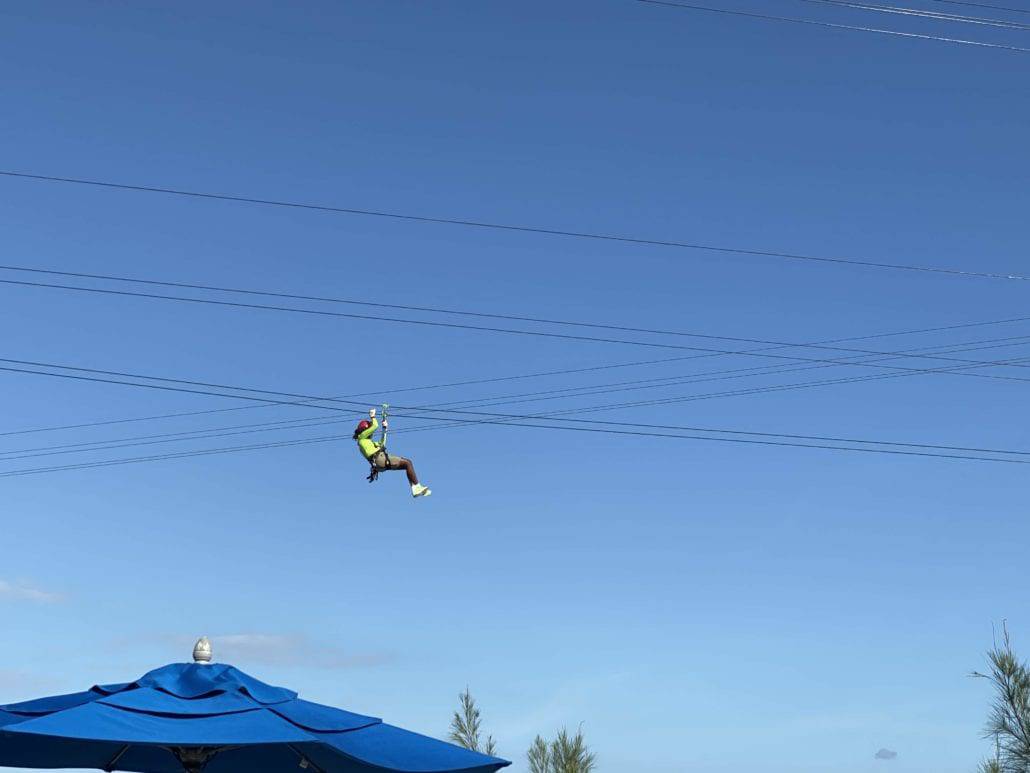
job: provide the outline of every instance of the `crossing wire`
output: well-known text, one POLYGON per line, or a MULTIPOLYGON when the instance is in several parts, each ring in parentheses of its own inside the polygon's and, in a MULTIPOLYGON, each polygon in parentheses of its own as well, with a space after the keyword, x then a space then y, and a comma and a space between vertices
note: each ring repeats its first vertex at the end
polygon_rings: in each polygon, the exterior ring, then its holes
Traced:
POLYGON ((1021 47, 1003 44, 894 30, 789 17, 691 4, 666 0, 635 0, 638 2, 658 6, 713 13, 818 27, 871 33, 986 48, 999 49, 1022 53, 1030 53, 1030 48, 1021 47))
MULTIPOLYGON (((749 350, 735 350, 636 340, 466 324, 432 320, 423 320, 263 304, 248 303, 162 294, 5 279, 0 279, 0 284, 84 292, 88 293, 161 300, 254 310, 281 312, 370 321, 383 321, 393 323, 538 337, 561 340, 704 352, 718 356, 729 355, 817 362, 842 362, 834 359, 801 357, 796 355, 772 354, 769 349, 749 350)), ((835 347, 824 347, 842 351, 879 355, 892 355, 892 352, 835 347)), ((774 348, 792 348, 794 344, 787 342, 772 342, 759 339, 735 338, 731 340, 777 344, 774 348)), ((1028 380, 1019 377, 983 374, 965 374, 979 377, 1007 380, 1028 380)), ((983 361, 965 361, 988 367, 1007 366, 1011 363, 983 361)), ((915 357, 948 360, 952 358, 929 355, 911 355, 915 357)), ((669 334, 691 336, 696 334, 668 331, 669 334)), ((593 323, 569 323, 589 325, 593 323)))
MULTIPOLYGON (((621 425, 623 423, 563 418, 561 414, 580 413, 601 410, 609 410, 638 404, 629 403, 609 406, 596 406, 584 409, 576 409, 529 416, 514 414, 485 413, 465 410, 396 406, 407 412, 406 417, 439 421, 447 421, 453 424, 490 424, 520 426, 534 426, 548 428, 573 429, 584 431, 601 431, 618 434, 635 434, 611 430, 592 430, 582 427, 570 427, 566 424, 528 425, 522 422, 526 420, 538 420, 545 415, 549 422, 574 422, 593 425, 598 424, 621 425), (428 411, 433 414, 442 412, 448 415, 442 417, 434 415, 426 416, 412 411, 428 411), (477 417, 472 419, 453 418, 454 413, 477 417)), ((106 383, 118 383, 129 386, 136 386, 213 395, 210 391, 189 389, 164 385, 142 384, 131 382, 122 382, 90 376, 78 376, 70 374, 58 374, 24 369, 0 368, 0 370, 7 370, 106 383)), ((191 451, 177 454, 150 457, 71 465, 61 467, 11 471, 2 475, 33 474, 68 469, 81 469, 94 466, 108 466, 114 463, 130 463, 134 461, 151 461, 160 458, 179 458, 190 455, 191 451)), ((746 441, 739 438, 712 438, 676 435, 685 439, 712 440, 731 440, 735 442, 751 442, 767 445, 798 445, 767 441, 746 441)), ((249 392, 272 394, 276 394, 288 397, 306 397, 306 399, 318 399, 312 397, 283 392, 246 388, 224 387, 234 389, 244 389, 249 392)), ((921 456, 936 456, 942 458, 953 458, 974 459, 982 461, 1012 461, 969 456, 957 456, 950 454, 936 454, 916 453, 921 456)), ((887 441, 851 440, 846 442, 876 443, 914 447, 932 447, 928 444, 905 444, 887 441)), ((884 449, 855 449, 822 445, 802 444, 807 447, 844 451, 848 450, 865 451, 884 449)), ((236 447, 222 450, 250 450, 257 447, 279 447, 292 442, 265 444, 258 446, 236 447)), ((190 382, 180 379, 159 379, 165 381, 171 381, 179 384, 192 383, 204 386, 219 386, 205 382, 190 382)), ((673 398, 661 401, 649 401, 645 404, 668 403, 684 398, 673 398)), ((242 399, 262 399, 241 395, 232 395, 223 393, 219 396, 235 397, 242 399)), ((726 432, 754 435, 763 434, 732 430, 726 432)), ((714 432, 719 430, 700 430, 696 428, 682 428, 686 431, 709 431, 714 432)), ((198 455, 221 452, 209 450, 198 451, 198 455)), ((662 433, 649 433, 655 437, 669 436, 662 433)), ((769 433, 769 436, 784 437, 788 436, 769 433)), ((347 436, 331 436, 336 440, 347 436)), ((1022 451, 1013 451, 1014 454, 1022 454, 1022 451)), ((890 377, 889 373, 878 377, 890 377)), ((995 453, 1009 453, 1006 451, 998 451, 995 453)), ((660 425, 666 427, 672 425, 660 425)))
MULTIPOLYGON (((488 423, 539 429, 555 429, 563 431, 642 437, 718 442, 776 447, 789 447, 862 453, 1013 464, 1030 464, 1030 460, 967 454, 937 453, 898 449, 837 446, 826 443, 797 443, 753 438, 719 437, 663 432, 545 424, 511 421, 482 420, 468 420, 468 423, 488 423)), ((85 469, 209 455, 337 441, 349 438, 349 434, 326 436, 243 446, 203 449, 178 453, 91 462, 69 465, 22 469, 0 472, 0 477, 17 477, 55 472, 85 469)))
MULTIPOLYGON (((313 401, 343 403, 364 408, 365 404, 351 400, 278 392, 263 389, 230 386, 200 381, 141 375, 131 373, 1 357, 0 362, 34 367, 51 368, 103 375, 145 379, 164 382, 164 385, 151 384, 139 385, 157 389, 184 391, 212 396, 226 396, 222 393, 193 389, 181 390, 166 385, 175 384, 252 392, 256 394, 269 394, 294 398, 291 402, 267 400, 252 396, 245 398, 253 401, 289 405, 308 404, 313 401)), ((871 363, 850 362, 846 360, 806 360, 805 361, 835 365, 854 365, 898 371, 902 374, 951 374, 963 376, 1018 381, 1026 381, 1030 379, 1010 376, 996 376, 991 374, 965 373, 961 371, 992 365, 1011 364, 1019 360, 983 361, 975 360, 971 361, 955 360, 964 364, 953 367, 927 369, 871 363)), ((90 379, 70 374, 54 374, 7 366, 0 367, 0 371, 17 372, 84 380, 90 379)), ((875 377, 855 377, 838 383, 846 383, 852 381, 870 380, 875 377)), ((107 379, 96 379, 110 383, 124 383, 107 379)), ((894 353, 886 352, 886 356, 897 356, 904 353, 894 353)), ((1019 341, 1025 340, 1027 336, 1018 336, 1019 341)))
POLYGON ((934 2, 951 5, 968 7, 972 7, 1016 13, 1026 14, 1030 14, 1030 10, 1023 8, 1016 8, 976 2, 969 0, 931 0, 934 2))
MULTIPOLYGON (((324 417, 311 417, 305 419, 259 423, 126 438, 114 440, 15 450, 0 452, 2 462, 23 459, 110 450, 183 441, 204 440, 286 429, 318 427, 351 422, 354 418, 328 419, 324 417)), ((652 429, 661 429, 825 441, 1002 454, 1030 455, 1030 452, 989 448, 823 436, 726 429, 721 428, 667 425, 633 422, 634 426, 652 429)), ((511 419, 540 419, 560 417, 570 413, 583 413, 600 410, 610 410, 609 406, 594 406, 566 411, 554 411, 531 415, 470 412, 448 408, 446 417, 431 417, 438 421, 456 421, 460 424, 507 423, 511 419), (488 416, 505 421, 459 420, 449 415, 454 412, 488 416)), ((404 418, 427 418, 410 412, 414 410, 439 412, 440 406, 424 406, 414 409, 405 409, 404 418)), ((449 426, 436 426, 394 430, 399 433, 431 429, 445 429, 449 426)), ((624 426, 626 422, 614 422, 591 419, 587 423, 624 426)), ((695 395, 690 399, 706 399, 717 395, 695 395)), ((490 405, 508 405, 518 401, 490 403, 490 405)), ((560 421, 580 421, 559 418, 560 421)))
MULTIPOLYGON (((550 325, 725 341, 768 345, 776 349, 789 348, 813 348, 865 354, 885 354, 883 352, 828 345, 836 342, 790 342, 749 337, 719 335, 686 331, 551 318, 403 304, 397 304, 333 297, 219 286, 177 281, 169 281, 113 275, 63 271, 22 266, 0 265, 0 270, 72 277, 124 283, 171 287, 215 292, 390 309, 534 323, 550 325)), ((1 283, 49 289, 122 294, 122 291, 108 291, 102 288, 83 287, 40 282, 24 282, 0 279, 1 283)), ((131 290, 127 295, 151 299, 192 302, 206 302, 210 299, 140 293, 131 290)), ((242 307, 286 312, 307 313, 311 310, 288 307, 246 304, 242 307)), ((423 321, 360 315, 358 319, 419 324, 423 321)), ((491 332, 534 335, 536 331, 471 327, 491 332)), ((596 339, 605 343, 635 343, 622 340, 596 339)), ((1006 321, 1029 321, 1030 317, 1020 317, 1006 321)), ((858 337, 850 340, 861 340, 866 337, 858 337)))
POLYGON ((421 223, 436 224, 574 238, 648 246, 707 251, 717 253, 845 265, 991 279, 1029 281, 1030 276, 995 272, 972 271, 943 267, 914 265, 835 256, 822 256, 763 249, 757 249, 576 230, 529 225, 510 224, 461 218, 430 216, 383 210, 365 209, 196 191, 167 187, 137 185, 66 176, 45 175, 11 170, 0 170, 0 176, 11 178, 89 186, 137 192, 155 193, 193 198, 288 208, 326 213, 373 217, 421 223))
MULTIPOLYGON (((617 392, 654 388, 768 375, 776 375, 841 366, 831 364, 785 367, 775 371, 744 373, 736 373, 732 370, 720 371, 666 379, 650 379, 633 382, 617 382, 611 385, 588 386, 574 389, 548 390, 518 395, 507 395, 500 398, 483 398, 436 405, 463 405, 471 407, 482 407, 498 404, 512 404, 554 399, 558 396, 579 397, 617 392), (501 402, 484 402, 499 399, 501 402)), ((957 372, 958 368, 942 368, 927 370, 915 370, 899 373, 879 374, 868 376, 854 376, 817 382, 821 384, 852 383, 877 379, 882 375, 890 377, 923 375, 930 372, 964 376, 975 376, 980 375, 957 372)), ((719 396, 779 390, 781 386, 766 386, 740 391, 715 393, 719 396)), ((1025 339, 1015 343, 978 347, 974 349, 997 348, 1001 346, 1026 345, 1025 339)), ((1028 358, 1019 358, 1006 363, 1026 362, 1028 358)), ((966 365, 959 368, 969 368, 977 366, 966 365)))
POLYGON ((854 0, 800 0, 811 4, 826 5, 895 15, 908 16, 938 21, 962 23, 1016 30, 1030 30, 1030 24, 1007 20, 995 19, 933 11, 922 9, 872 3, 858 2, 854 0))
MULTIPOLYGON (((369 397, 464 386, 522 380, 560 375, 576 374, 700 359, 709 355, 692 355, 679 357, 599 365, 580 368, 564 369, 481 379, 475 379, 428 385, 387 389, 374 393, 361 393, 336 396, 330 399, 369 397)), ((118 419, 0 432, 0 437, 79 429, 240 411, 260 408, 275 407, 278 403, 264 403, 256 405, 250 405, 118 419)), ((1021 322, 1029 318, 1010 318, 994 320, 979 321, 838 338, 812 342, 805 345, 829 344, 883 338, 925 334, 1021 322)), ((734 372, 738 370, 751 371, 774 368, 783 369, 786 365, 775 365, 762 368, 750 368, 694 374, 700 376, 734 372)), ((947 349, 947 346, 939 346, 905 350, 895 352, 898 356, 914 351, 926 351, 932 349, 947 349)), ((311 401, 298 401, 295 405, 310 405, 311 401)), ((1023 337, 1010 337, 1006 339, 994 339, 1000 341, 1021 339, 1023 337)), ((972 351, 970 349, 950 350, 953 351, 972 351)))
MULTIPOLYGON (((603 385, 595 385, 484 398, 467 399, 423 406, 419 409, 487 407, 515 404, 564 397, 578 397, 651 388, 658 388, 756 375, 777 375, 781 373, 837 366, 819 365, 772 372, 742 373, 732 370, 654 379, 647 379, 603 385), (736 374, 729 376, 717 376, 722 373, 736 374)), ((205 428, 180 432, 162 433, 123 438, 0 451, 0 461, 28 457, 11 456, 17 454, 40 455, 89 452, 119 447, 124 443, 134 444, 138 441, 176 442, 182 440, 206 439, 207 433, 240 430, 268 431, 306 426, 337 423, 337 420, 323 421, 328 416, 317 416, 300 419, 205 428)), ((694 396, 698 399, 735 394, 735 391, 694 396)), ((302 401, 294 404, 311 406, 312 401, 302 401)), ((759 369, 736 369, 746 371, 759 369)), ((545 413, 538 416, 553 415, 545 413)))

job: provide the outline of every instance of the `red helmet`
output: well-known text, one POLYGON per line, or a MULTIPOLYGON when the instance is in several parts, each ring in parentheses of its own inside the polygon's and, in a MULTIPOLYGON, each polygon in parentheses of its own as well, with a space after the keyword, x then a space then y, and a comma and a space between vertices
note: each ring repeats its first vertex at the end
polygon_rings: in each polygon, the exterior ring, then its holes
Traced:
POLYGON ((369 420, 362 420, 357 426, 357 432, 363 432, 373 425, 371 423, 369 420))

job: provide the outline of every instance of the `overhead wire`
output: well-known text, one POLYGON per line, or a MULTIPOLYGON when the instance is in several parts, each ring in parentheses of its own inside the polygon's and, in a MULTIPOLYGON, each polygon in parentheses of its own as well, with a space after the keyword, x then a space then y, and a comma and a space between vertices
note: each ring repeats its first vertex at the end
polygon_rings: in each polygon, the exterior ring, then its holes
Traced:
MULTIPOLYGON (((713 371, 681 376, 621 382, 612 384, 577 387, 501 396, 497 398, 485 398, 439 403, 434 406, 461 405, 471 407, 483 407, 491 405, 520 403, 554 399, 558 397, 578 397, 681 385, 762 376, 772 376, 811 370, 846 366, 853 363, 837 363, 800 366, 765 366, 765 370, 760 368, 713 371), (779 368, 775 370, 767 369, 773 367, 779 368)), ((951 373, 955 375, 972 375, 954 372, 954 368, 906 371, 900 374, 882 374, 887 376, 902 375, 923 375, 927 373, 951 373)), ((980 350, 1030 344, 1023 336, 1020 341, 953 350, 958 351, 980 350)), ((850 376, 824 383, 852 383, 872 379, 876 376, 850 376)), ((1007 363, 1025 362, 1030 358, 1020 358, 1003 361, 1007 363)), ((775 389, 779 386, 752 388, 758 390, 775 389)), ((960 368, 971 368, 976 366, 965 365, 960 368)), ((722 392, 720 396, 737 392, 722 392)))
POLYGON ((809 19, 804 19, 746 11, 712 7, 668 0, 636 0, 636 2, 659 6, 765 20, 834 29, 864 32, 892 36, 995 49, 999 49, 1021 53, 1030 53, 1030 48, 982 41, 955 38, 937 35, 910 32, 858 25, 845 24, 809 19))
MULTIPOLYGON (((561 375, 576 374, 701 359, 710 355, 690 355, 678 357, 597 365, 584 367, 535 372, 488 378, 463 380, 410 387, 383 388, 376 393, 358 393, 335 396, 331 399, 372 397, 463 386, 523 380, 561 375)), ((0 437, 70 430, 223 413, 279 406, 277 402, 184 412, 177 412, 148 416, 115 419, 15 430, 0 432, 0 437)), ((1030 318, 1006 318, 953 324, 828 339, 808 343, 813 344, 827 344, 944 332, 1022 322, 1030 318)), ((704 376, 741 370, 748 371, 783 369, 787 365, 771 365, 758 368, 735 369, 730 371, 717 371, 691 375, 704 376)), ((954 344, 903 350, 894 353, 900 355, 915 351, 950 349, 954 344)), ((313 401, 298 401, 295 405, 310 405, 313 401)), ((1021 337, 1010 337, 1002 340, 1014 340, 1021 337)))
MULTIPOLYGON (((601 410, 611 410, 630 405, 637 405, 646 403, 629 403, 567 410, 529 416, 517 414, 499 414, 494 412, 488 413, 456 409, 435 409, 424 406, 407 407, 398 406, 409 418, 426 419, 437 421, 448 421, 450 425, 459 424, 492 424, 518 426, 540 426, 542 425, 527 425, 523 422, 539 420, 546 415, 548 422, 566 422, 562 424, 555 424, 551 423, 541 426, 565 429, 577 429, 589 431, 582 427, 569 427, 567 422, 574 422, 584 424, 616 424, 616 422, 604 422, 600 420, 567 419, 563 414, 582 413, 601 410), (427 412, 431 414, 443 412, 449 415, 442 417, 434 415, 426 416, 420 413, 411 412, 427 412), (453 413, 477 417, 470 419, 454 418, 453 413)), ((72 374, 59 374, 31 371, 23 369, 0 368, 0 370, 13 370, 17 372, 36 373, 40 375, 51 375, 61 377, 67 377, 89 381, 99 381, 105 383, 121 383, 128 386, 140 386, 205 394, 213 394, 205 390, 194 390, 176 386, 142 384, 130 382, 119 382, 108 379, 100 379, 93 376, 76 376, 72 374)), ((39 472, 57 471, 59 469, 79 469, 95 466, 108 466, 113 463, 118 463, 118 460, 109 460, 104 462, 41 469, 8 471, 10 472, 2 474, 6 476, 17 474, 35 474, 39 472)), ((287 397, 305 397, 309 399, 320 399, 286 392, 272 392, 268 390, 234 387, 225 387, 244 391, 258 393, 270 393, 277 394, 287 397)), ((189 455, 188 451, 183 453, 138 459, 122 460, 126 463, 131 463, 135 461, 149 461, 158 458, 180 458, 189 455)), ((218 450, 205 450, 201 453, 227 452, 231 450, 251 450, 258 446, 247 446, 237 448, 218 450)), ((667 400, 657 401, 647 401, 647 404, 666 403, 689 398, 672 398, 667 400)), ((283 443, 263 444, 259 447, 279 447, 285 444, 294 444, 293 440, 283 443)), ((262 399, 243 395, 222 394, 221 396, 236 397, 243 399, 262 399)), ((191 383, 181 379, 159 379, 180 384, 191 383)), ((714 439, 695 436, 676 436, 688 439, 714 439)), ((762 441, 754 441, 766 445, 784 445, 781 443, 774 443, 762 441)), ((851 449, 834 447, 830 450, 871 450, 869 449, 851 449)), ((610 433, 621 434, 633 434, 620 431, 603 430, 610 433)), ((734 430, 727 432, 747 434, 760 434, 734 430)), ((853 440, 852 442, 875 443, 880 441, 853 440)), ((192 382, 205 386, 218 386, 205 382, 192 382)), ((893 441, 882 441, 886 444, 902 445, 893 441)), ((817 447, 821 448, 825 446, 807 444, 807 447, 817 447)), ((347 436, 332 436, 332 439, 339 439, 347 436)), ((883 374, 879 377, 889 377, 893 374, 883 374)), ((943 455, 944 458, 953 458, 953 455, 943 455)), ((978 459, 984 461, 999 461, 990 459, 978 459)), ((938 454, 928 454, 932 456, 942 456, 938 454)), ((701 430, 705 431, 719 431, 717 430, 701 430)), ((659 433, 655 436, 664 436, 659 433)), ((319 440, 311 442, 323 442, 319 440)), ((921 444, 909 444, 914 446, 921 444)), ((915 454, 925 456, 926 454, 915 454)))
POLYGON ((706 251, 717 253, 824 263, 990 279, 1030 281, 1030 276, 996 272, 974 271, 935 266, 925 266, 837 256, 821 256, 767 249, 757 249, 577 230, 553 228, 532 225, 510 224, 461 218, 438 217, 383 210, 365 209, 205 192, 168 187, 136 185, 68 176, 45 175, 11 170, 0 170, 0 176, 11 178, 88 186, 137 192, 155 193, 201 199, 280 207, 329 213, 384 218, 405 221, 554 236, 639 245, 706 251))
POLYGON ((964 15, 899 6, 862 2, 855 0, 799 0, 811 4, 824 5, 896 15, 928 19, 936 21, 962 23, 999 28, 1017 30, 1030 30, 1030 24, 1006 20, 964 15))
MULTIPOLYGON (((425 320, 350 313, 326 310, 240 302, 91 287, 85 287, 5 279, 0 279, 0 284, 75 291, 99 294, 211 305, 223 307, 313 315, 340 318, 418 325, 450 329, 473 330, 481 332, 528 336, 562 340, 701 352, 717 355, 736 355, 752 357, 818 362, 839 362, 840 360, 771 353, 771 349, 744 350, 720 349, 679 344, 604 337, 448 322, 435 320, 425 320)), ((829 348, 842 351, 879 355, 889 355, 894 353, 870 350, 802 344, 801 347, 829 348)), ((731 340, 775 344, 775 348, 792 348, 794 344, 736 337, 731 340)), ((985 374, 977 374, 983 377, 1010 380, 1024 380, 1017 377, 985 374)), ((985 367, 1003 366, 1009 364, 984 361, 974 361, 985 367)), ((933 355, 911 355, 931 359, 952 359, 933 355)), ((668 333, 676 335, 695 335, 690 333, 668 333)), ((699 337, 714 338, 718 336, 699 335, 699 337)), ((593 323, 568 323, 589 325, 593 323)))
MULTIPOLYGON (((189 392, 214 396, 226 396, 222 393, 193 389, 176 389, 166 385, 172 384, 219 389, 229 389, 262 395, 269 394, 292 398, 292 402, 266 400, 250 395, 246 398, 255 402, 279 403, 286 405, 309 404, 316 400, 320 402, 338 402, 363 407, 363 403, 347 399, 334 400, 330 397, 315 397, 308 395, 277 392, 271 390, 232 386, 193 380, 143 375, 125 372, 74 366, 13 358, 0 358, 0 362, 8 363, 7 367, 0 367, 0 371, 17 372, 83 380, 89 379, 65 373, 58 374, 11 367, 17 365, 39 368, 51 368, 107 376, 138 378, 162 382, 162 384, 145 384, 150 388, 189 392)), ((1019 361, 1007 360, 988 361, 974 360, 970 361, 946 358, 961 363, 959 367, 939 368, 919 368, 889 365, 877 362, 866 363, 841 359, 826 359, 785 357, 793 361, 869 367, 913 374, 953 374, 963 376, 1010 381, 1026 381, 1030 380, 1022 377, 962 372, 967 370, 998 365, 1006 365, 1019 361)), ((894 357, 905 353, 880 352, 888 357, 894 357)), ((96 379, 101 382, 114 383, 124 383, 109 379, 96 379)), ((1022 342, 1027 336, 1017 336, 1022 342)), ((776 355, 767 354, 762 356, 776 357, 776 355)), ((866 380, 859 377, 851 380, 866 380)))
MULTIPOLYGON (((551 419, 569 414, 579 414, 666 405, 731 396, 741 396, 789 391, 825 386, 915 376, 919 373, 892 373, 800 382, 710 393, 697 394, 639 401, 632 401, 553 411, 535 414, 536 417, 546 417, 551 419)), ((444 425, 400 431, 422 431, 448 428, 448 425, 444 425)), ((500 404, 513 404, 527 401, 508 401, 500 404)), ((482 404, 475 407, 482 408, 490 407, 491 404, 482 404)), ((447 410, 463 413, 464 411, 452 408, 447 410)), ((953 367, 941 370, 953 370, 958 368, 953 367)), ((425 406, 418 410, 428 410, 425 406)), ((956 366, 960 368, 970 366, 956 366)))
MULTIPOLYGON (((312 426, 322 426, 346 421, 323 416, 298 419, 227 426, 86 442, 0 451, 0 462, 18 458, 102 451, 131 446, 206 439, 216 437, 312 426)), ((597 385, 464 400, 418 406, 419 411, 456 408, 480 408, 573 397, 579 397, 650 388, 659 388, 755 375, 777 375, 781 373, 837 366, 831 365, 820 365, 778 370, 772 373, 748 373, 719 377, 711 374, 732 373, 736 371, 720 371, 661 379, 648 379, 604 385, 597 385), (664 383, 648 383, 659 380, 664 383)), ((757 394, 763 391, 782 391, 784 387, 801 388, 811 385, 821 385, 852 382, 853 377, 834 380, 729 391, 690 396, 690 400, 747 394, 757 394)), ((310 405, 317 400, 290 402, 289 405, 310 405)), ((559 415, 562 411, 533 414, 539 417, 559 415)), ((594 411, 597 406, 570 411, 594 411)), ((996 348, 1007 343, 974 348, 996 348)))
MULTIPOLYGON (((740 369, 653 379, 647 379, 601 385, 594 385, 472 399, 466 399, 423 406, 418 409, 463 408, 487 407, 569 397, 579 397, 650 388, 659 388, 749 376, 776 375, 787 372, 837 366, 832 364, 782 370, 783 366, 770 366, 782 369, 773 372, 741 373, 736 372, 761 369, 740 369), (722 373, 736 374, 729 376, 717 376, 722 373)), ((104 440, 0 451, 0 461, 28 457, 12 456, 16 454, 41 455, 101 451, 127 444, 136 445, 138 441, 177 442, 181 440, 206 439, 207 433, 231 431, 227 434, 247 434, 235 430, 269 431, 307 426, 319 426, 340 422, 325 415, 291 420, 243 424, 104 440)), ((289 405, 305 405, 314 407, 315 400, 293 402, 289 405)), ((727 392, 695 397, 701 398, 735 394, 727 392)), ((977 348, 996 348, 999 344, 977 348)), ((1020 337, 1020 343, 1025 343, 1025 337, 1020 337)))
POLYGON ((974 2, 971 0, 931 0, 934 2, 957 6, 974 7, 978 8, 1025 14, 1030 14, 1030 9, 1022 8, 1016 8, 978 2, 974 2))
MULTIPOLYGON (((73 272, 22 266, 0 265, 0 270, 73 277, 125 283, 163 286, 223 293, 270 297, 359 306, 534 323, 539 324, 702 339, 769 345, 775 349, 792 348, 813 348, 865 354, 885 354, 882 352, 829 345, 837 342, 792 342, 749 337, 721 335, 688 331, 573 320, 448 308, 389 303, 352 299, 210 285, 177 281, 169 281, 104 274, 73 272)), ((0 283, 19 285, 24 284, 28 287, 105 293, 106 289, 37 282, 25 282, 0 279, 0 283)), ((143 298, 173 301, 204 302, 210 299, 140 293, 130 290, 129 295, 143 298)), ((245 304, 242 308, 302 313, 312 311, 293 307, 254 305, 245 304)), ((418 324, 422 321, 359 314, 358 319, 418 324)), ((502 332, 512 334, 535 334, 535 331, 487 328, 481 328, 487 332, 502 332)), ((605 343, 635 343, 616 339, 597 339, 605 343)), ((1030 321, 1030 317, 1019 317, 1007 321, 1030 321)), ((863 336, 848 340, 863 340, 863 336)), ((761 348, 752 352, 767 351, 761 348)), ((720 350, 718 354, 728 353, 720 350)))
MULTIPOLYGON (((676 433, 561 425, 557 426, 508 420, 502 421, 480 420, 469 420, 469 423, 493 423, 537 429, 557 429, 562 431, 583 432, 640 437, 663 438, 769 446, 774 447, 790 447, 863 453, 1014 464, 1030 464, 1030 460, 972 454, 943 453, 885 448, 874 448, 837 446, 826 443, 798 443, 755 438, 717 437, 676 433)), ((332 435, 313 438, 307 438, 263 444, 197 450, 168 454, 81 463, 77 464, 13 470, 0 472, 0 478, 16 477, 62 471, 77 470, 171 459, 189 458, 199 456, 336 441, 347 438, 347 435, 332 435)))

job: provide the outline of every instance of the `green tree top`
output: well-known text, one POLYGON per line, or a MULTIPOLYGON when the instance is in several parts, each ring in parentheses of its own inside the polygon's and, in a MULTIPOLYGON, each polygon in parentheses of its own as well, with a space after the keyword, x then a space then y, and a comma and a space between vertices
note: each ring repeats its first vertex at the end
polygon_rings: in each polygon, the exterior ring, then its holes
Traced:
POLYGON ((994 758, 982 762, 981 773, 1028 773, 1030 769, 1030 669, 1025 662, 1020 661, 1013 650, 1007 628, 1003 628, 1002 643, 996 644, 987 654, 988 668, 987 673, 973 672, 974 677, 985 679, 993 686, 995 694, 984 735, 995 740, 996 751, 994 758))
POLYGON ((459 709, 453 714, 449 735, 449 739, 458 745, 470 750, 484 753, 492 756, 496 754, 496 745, 493 737, 488 735, 485 742, 481 742, 481 713, 467 686, 465 691, 459 695, 459 709))

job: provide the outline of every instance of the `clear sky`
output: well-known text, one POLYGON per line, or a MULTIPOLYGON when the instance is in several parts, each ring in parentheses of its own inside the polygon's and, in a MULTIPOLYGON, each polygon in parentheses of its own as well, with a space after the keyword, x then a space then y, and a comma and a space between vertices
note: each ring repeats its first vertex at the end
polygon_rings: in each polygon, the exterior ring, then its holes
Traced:
MULTIPOLYGON (((218 657, 317 699, 442 737, 458 692, 469 685, 502 752, 520 773, 531 737, 582 724, 605 773, 968 772, 982 753, 987 687, 967 677, 991 642, 991 625, 1007 618, 1018 646, 1028 653, 1026 468, 1022 466, 490 426, 395 435, 391 448, 413 458, 434 496, 414 502, 396 475, 366 485, 366 467, 349 441, 0 479, 0 701, 81 689, 187 657, 194 637, 212 635, 218 657)), ((435 216, 1027 275, 1029 60, 1026 54, 684 11, 617 0, 512 3, 397 0, 337 3, 6 3, 0 12, 4 65, 0 168, 435 216)), ((1 263, 788 341, 808 341, 1026 316, 1030 284, 483 230, 0 178, 1 263)), ((0 285, 1 357, 320 395, 374 393, 368 401, 415 405, 783 363, 732 357, 402 394, 399 388, 677 356, 676 351, 145 300, 0 285)), ((936 374, 691 401, 598 414, 612 420, 1030 450, 1024 382, 936 374)), ((2 432, 228 407, 239 401, 2 372, 2 432)), ((5 451, 333 414, 281 407, 0 438, 5 451)), ((340 425, 0 462, 2 471, 350 432, 354 413, 340 425)), ((814 377, 795 373, 518 404, 497 410, 531 412, 794 383, 814 377)), ((725 7, 986 39, 991 33, 780 0, 718 0, 725 7)), ((863 342, 878 351, 1030 335, 1025 322, 863 342)), ((1030 357, 1030 343, 957 357, 1030 357)), ((635 338, 728 349, 747 344, 640 336, 635 338)), ((880 371, 842 366, 815 376, 842 377, 880 371)), ((996 33, 991 39, 1026 46, 1026 33, 996 33)), ((1026 378, 1016 367, 974 371, 1026 378)), ((394 430, 425 423, 397 417, 394 430)))

